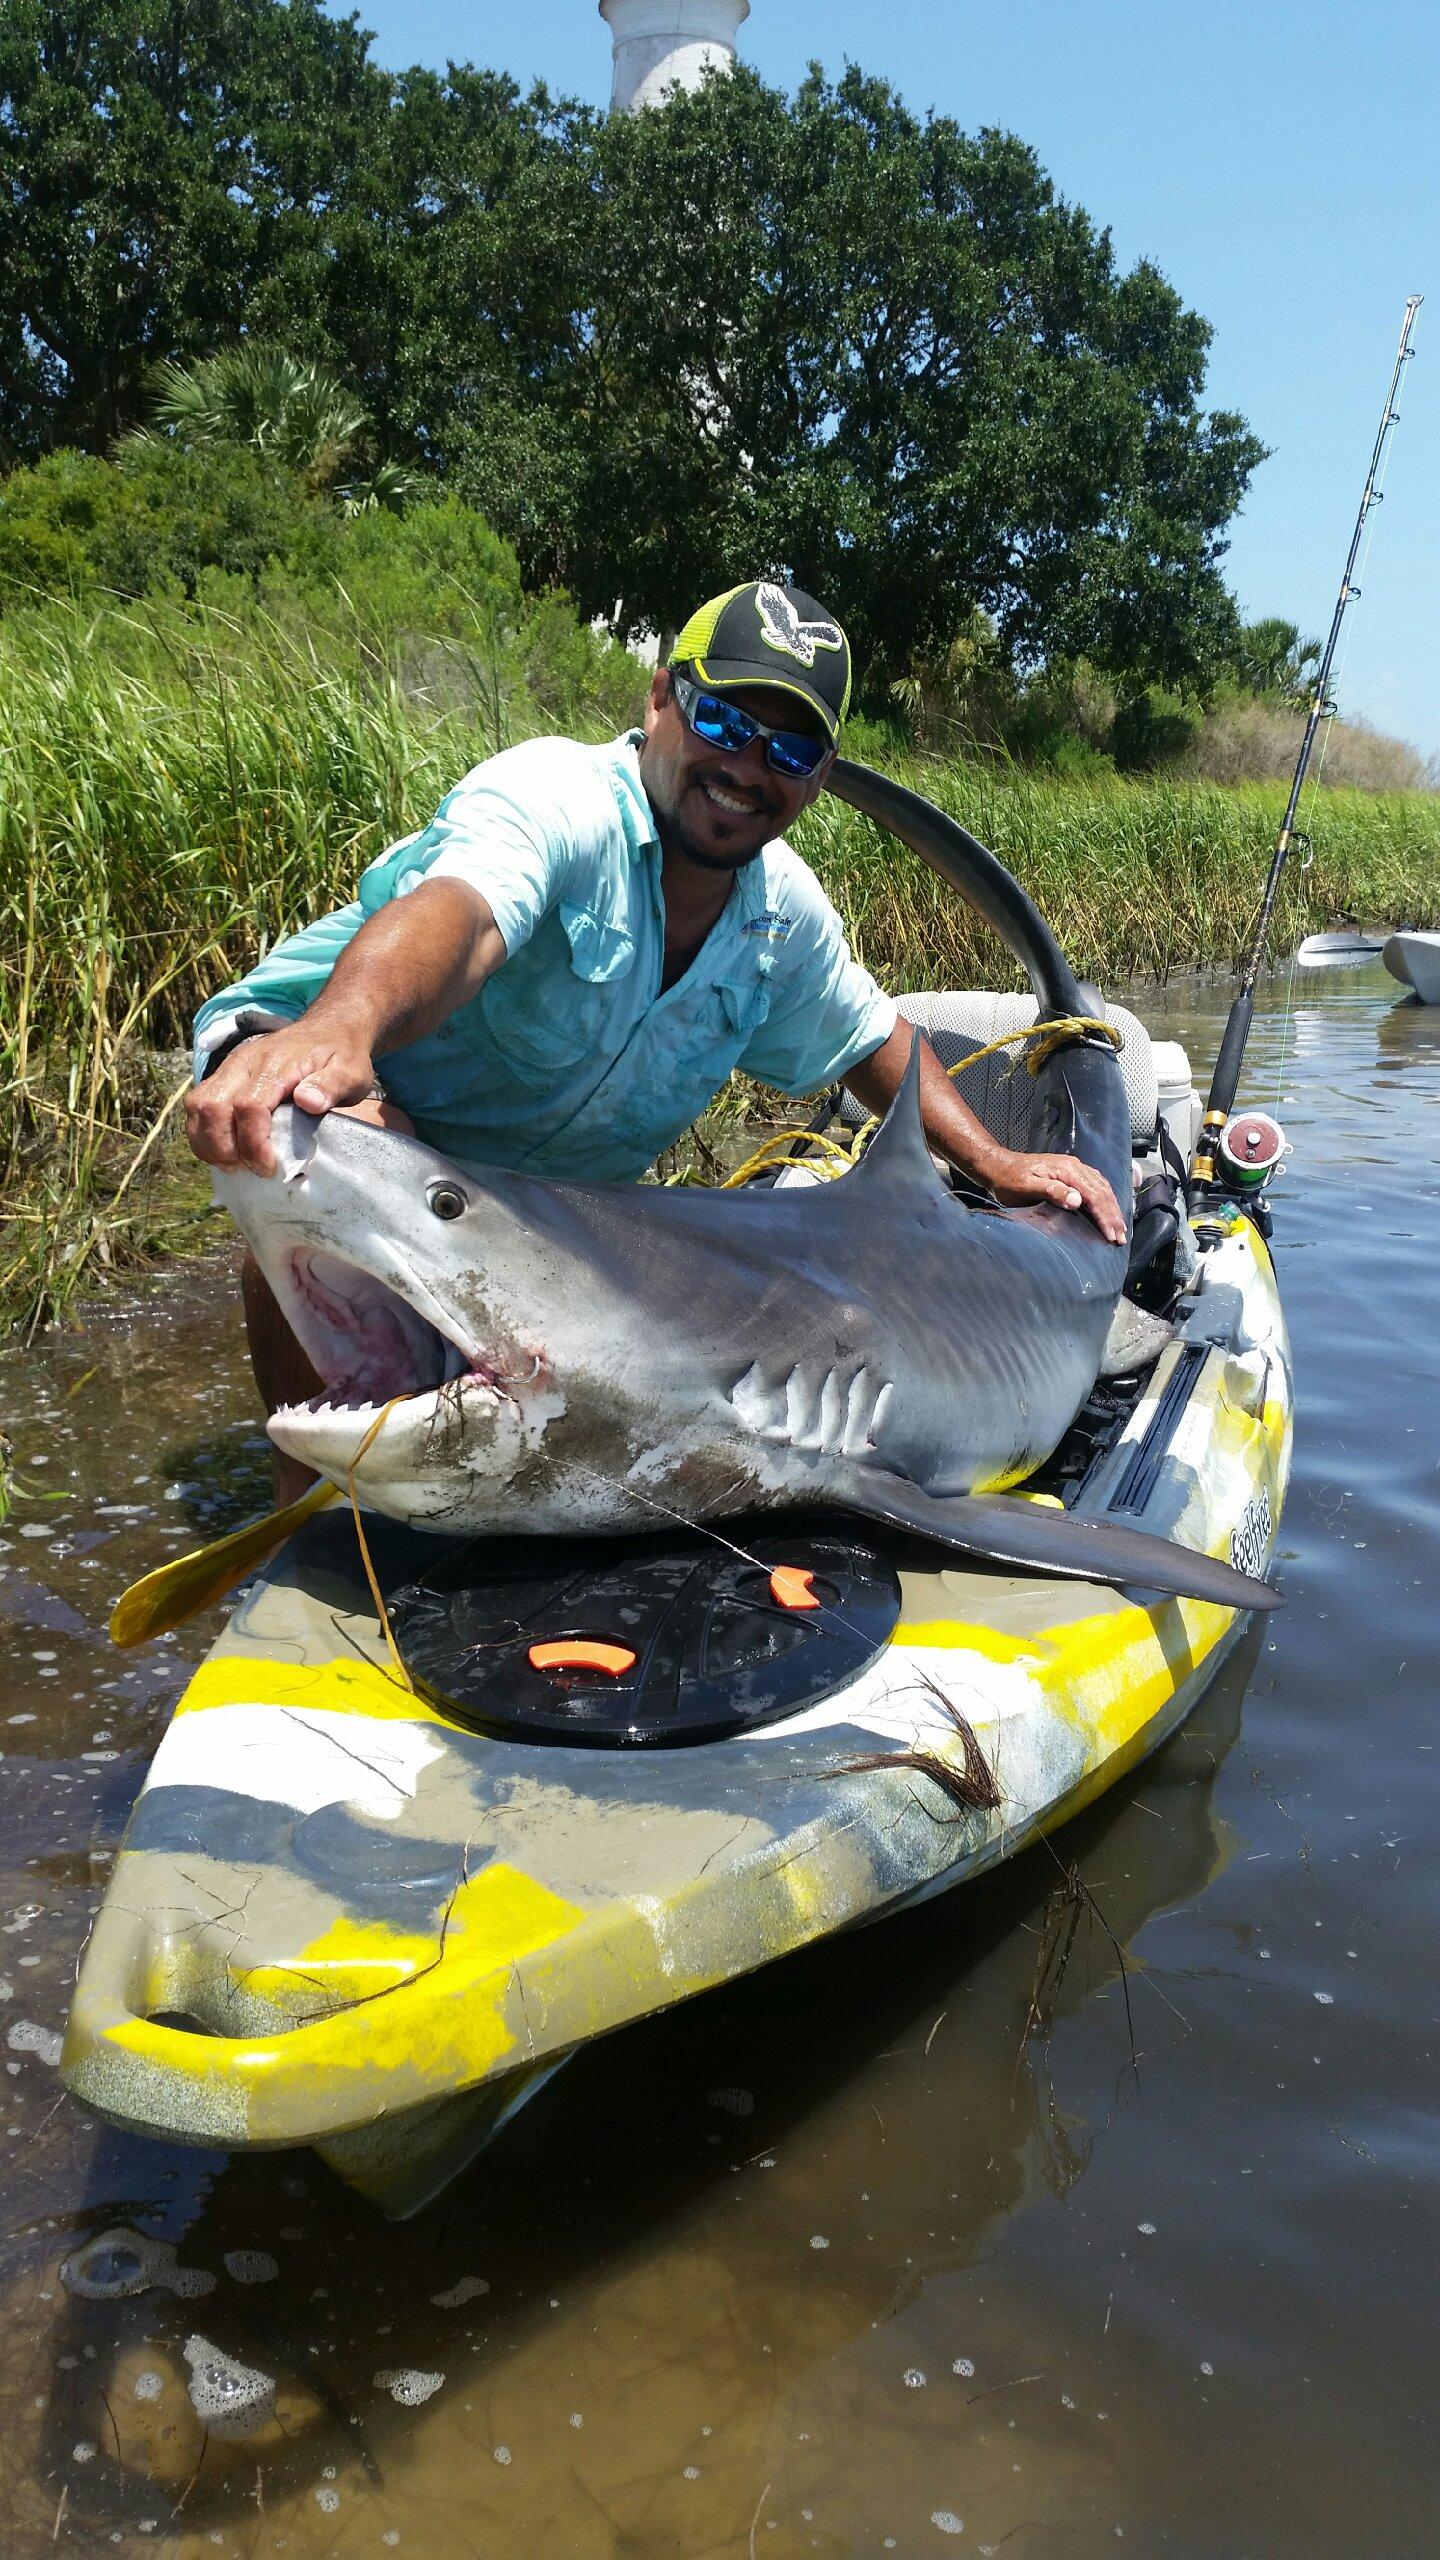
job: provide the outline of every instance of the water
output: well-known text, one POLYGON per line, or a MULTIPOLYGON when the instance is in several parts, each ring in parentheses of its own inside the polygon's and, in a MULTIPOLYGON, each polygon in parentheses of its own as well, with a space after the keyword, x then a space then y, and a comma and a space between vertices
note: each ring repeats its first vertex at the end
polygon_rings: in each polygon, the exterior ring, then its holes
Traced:
MULTIPOLYGON (((104 2130, 59 2096, 51 2057, 84 1934, 145 1764, 204 1629, 122 1660, 102 1640, 109 1603, 148 1564, 263 1507, 264 1451, 254 1431, 227 1261, 169 1280, 142 1310, 0 1362, 0 1396, 25 1492, 3 1536, 0 1872, 0 2141, 9 2157, 0 2256, 0 2546, 8 2553, 424 2554, 424 2560, 730 2560, 974 2552, 1394 2559, 1438 2548, 1430 2450, 1436 2209, 1434 1957, 1440 1492, 1434 1417, 1440 1366, 1440 1015, 1405 1006, 1371 968, 1302 976, 1288 1034, 1278 986, 1258 1016, 1247 1098, 1278 1109, 1296 1145, 1276 1224, 1299 1373, 1297 1470, 1282 1534, 1288 1609, 1252 1640, 1176 1742, 1068 1832, 984 1883, 618 2037, 573 2064, 446 2201, 392 2231, 305 2157, 189 2153, 104 2130), (1093 1895, 1057 1991, 1035 1986, 1064 1918, 1062 1860, 1093 1895)), ((1212 1056, 1224 991, 1189 988, 1142 999, 1149 1020, 1212 1056)))

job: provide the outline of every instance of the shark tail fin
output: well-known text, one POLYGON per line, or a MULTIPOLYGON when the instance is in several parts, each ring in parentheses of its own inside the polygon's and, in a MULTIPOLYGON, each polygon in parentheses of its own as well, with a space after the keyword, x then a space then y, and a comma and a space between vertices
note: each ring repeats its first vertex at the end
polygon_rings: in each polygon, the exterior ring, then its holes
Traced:
POLYGON ((977 1495, 936 1496, 881 1470, 857 1467, 850 1471, 844 1499, 853 1510, 985 1561, 1200 1600, 1235 1610, 1268 1611, 1282 1605, 1281 1595, 1269 1585, 1211 1556, 1153 1534, 1011 1498, 977 1495))

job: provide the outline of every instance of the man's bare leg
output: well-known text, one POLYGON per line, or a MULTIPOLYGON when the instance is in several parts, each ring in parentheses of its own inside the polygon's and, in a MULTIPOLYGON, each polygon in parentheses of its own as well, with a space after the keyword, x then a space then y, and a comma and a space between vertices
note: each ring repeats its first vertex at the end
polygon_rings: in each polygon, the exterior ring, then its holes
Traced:
MULTIPOLYGON (((319 1391, 322 1383, 290 1327, 254 1255, 247 1246, 241 1273, 241 1290, 251 1364, 267 1417, 283 1404, 302 1402, 319 1391)), ((297 1500, 316 1480, 315 1472, 278 1449, 272 1451, 275 1504, 280 1509, 297 1500)))
MULTIPOLYGON (((242 1267, 241 1288, 251 1365, 267 1417, 283 1404, 302 1402, 320 1391, 323 1383, 296 1337, 252 1252, 247 1247, 242 1267)), ((314 1471, 277 1449, 273 1454, 276 1507, 283 1507, 300 1498, 317 1479, 314 1471)), ((343 1115, 411 1135, 414 1124, 397 1105, 377 1098, 348 1108, 343 1115)))

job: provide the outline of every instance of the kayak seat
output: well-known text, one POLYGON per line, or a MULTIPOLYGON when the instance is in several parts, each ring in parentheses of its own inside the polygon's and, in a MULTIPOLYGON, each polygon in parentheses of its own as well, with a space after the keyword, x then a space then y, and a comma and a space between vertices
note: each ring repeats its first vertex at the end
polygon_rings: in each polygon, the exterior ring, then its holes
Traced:
MULTIPOLYGON (((1046 1145, 1035 1082, 1025 1071, 1012 1072, 1020 1048, 979 1058, 972 1068, 960 1063, 1004 1034, 1032 1024, 1038 1009, 1033 995, 980 990, 903 993, 897 1000, 900 1015, 924 1028, 943 1066, 961 1069, 954 1079, 961 1096, 995 1138, 1008 1147, 1032 1152, 1046 1145)), ((1155 1145, 1160 1112, 1159 1084, 1149 1035, 1139 1018, 1122 1006, 1104 1006, 1104 1018, 1121 1033, 1124 1044, 1119 1057, 1135 1148, 1147 1151, 1155 1145)), ((866 1116, 862 1106, 844 1091, 838 1115, 846 1125, 858 1125, 866 1116)))

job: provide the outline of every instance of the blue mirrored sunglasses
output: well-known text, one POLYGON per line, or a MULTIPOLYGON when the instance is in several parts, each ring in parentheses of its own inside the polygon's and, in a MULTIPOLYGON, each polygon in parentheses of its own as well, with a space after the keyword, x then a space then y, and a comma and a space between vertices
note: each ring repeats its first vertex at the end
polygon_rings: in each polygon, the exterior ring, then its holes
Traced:
POLYGON ((733 701, 705 690, 671 670, 672 689, 686 726, 706 743, 738 756, 757 739, 764 740, 768 767, 788 780, 810 779, 833 751, 828 740, 810 734, 772 728, 760 722, 733 701))

